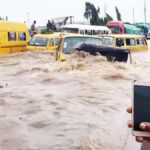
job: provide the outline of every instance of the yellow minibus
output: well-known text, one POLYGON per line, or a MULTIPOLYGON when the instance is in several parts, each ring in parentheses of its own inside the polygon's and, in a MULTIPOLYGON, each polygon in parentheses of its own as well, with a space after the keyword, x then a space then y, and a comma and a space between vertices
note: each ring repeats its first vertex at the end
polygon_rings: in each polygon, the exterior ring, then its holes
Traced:
POLYGON ((28 30, 26 24, 22 23, 12 22, 4 21, 0 21, 0 54, 7 54, 17 52, 24 50, 26 50, 26 47, 29 40, 29 35, 28 30))

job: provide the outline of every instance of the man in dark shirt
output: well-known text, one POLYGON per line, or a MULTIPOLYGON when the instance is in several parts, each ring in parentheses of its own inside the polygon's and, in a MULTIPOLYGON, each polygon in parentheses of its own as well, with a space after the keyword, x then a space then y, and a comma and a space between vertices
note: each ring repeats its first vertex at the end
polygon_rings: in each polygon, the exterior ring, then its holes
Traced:
POLYGON ((50 20, 48 20, 47 27, 48 30, 51 30, 52 28, 52 22, 51 24, 50 20))

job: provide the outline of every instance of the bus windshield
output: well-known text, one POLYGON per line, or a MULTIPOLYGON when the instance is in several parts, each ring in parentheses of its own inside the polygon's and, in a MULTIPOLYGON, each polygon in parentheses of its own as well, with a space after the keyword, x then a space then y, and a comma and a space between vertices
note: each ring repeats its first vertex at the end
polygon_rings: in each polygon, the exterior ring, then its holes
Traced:
POLYGON ((122 29, 120 27, 116 26, 110 26, 109 29, 111 29, 112 33, 121 33, 122 31, 122 29))
POLYGON ((63 51, 65 54, 69 54, 70 52, 70 50, 72 50, 76 44, 81 43, 82 43, 97 44, 102 45, 102 40, 99 38, 85 37, 69 37, 65 38, 63 47, 63 51))
POLYGON ((32 37, 29 43, 29 45, 36 46, 46 46, 48 41, 48 38, 38 37, 32 37))
POLYGON ((78 33, 79 31, 79 29, 77 28, 62 28, 62 32, 71 33, 78 33))
POLYGON ((113 42, 113 37, 103 37, 103 45, 110 46, 112 46, 113 42))

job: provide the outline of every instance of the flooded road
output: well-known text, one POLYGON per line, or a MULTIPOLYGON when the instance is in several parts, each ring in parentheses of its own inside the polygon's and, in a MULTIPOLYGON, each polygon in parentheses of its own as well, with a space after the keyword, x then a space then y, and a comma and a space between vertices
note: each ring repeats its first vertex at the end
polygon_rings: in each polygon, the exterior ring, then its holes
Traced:
POLYGON ((65 62, 56 62, 53 55, 52 55, 47 51, 29 51, 15 54, 0 56, 0 84, 5 85, 0 90, 0 150, 103 150, 123 150, 129 134, 129 130, 126 125, 127 121, 130 117, 126 112, 126 108, 131 105, 132 83, 133 80, 141 80, 150 81, 149 75, 150 73, 150 52, 143 52, 133 53, 133 64, 126 63, 117 63, 107 62, 105 58, 100 56, 87 56, 83 58, 77 55, 65 62))

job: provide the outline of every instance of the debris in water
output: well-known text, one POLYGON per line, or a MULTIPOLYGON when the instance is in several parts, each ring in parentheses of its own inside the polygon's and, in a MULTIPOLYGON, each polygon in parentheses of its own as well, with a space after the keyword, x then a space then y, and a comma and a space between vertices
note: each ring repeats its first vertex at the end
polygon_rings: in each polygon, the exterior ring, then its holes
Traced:
POLYGON ((0 88, 4 88, 5 87, 9 85, 7 83, 5 86, 0 84, 0 88))

